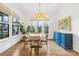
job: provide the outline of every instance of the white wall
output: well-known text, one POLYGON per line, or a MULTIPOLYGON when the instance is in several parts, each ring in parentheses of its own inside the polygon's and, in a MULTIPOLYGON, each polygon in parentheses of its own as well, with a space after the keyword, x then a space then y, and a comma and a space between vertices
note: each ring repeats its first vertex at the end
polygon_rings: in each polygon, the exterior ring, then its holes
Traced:
POLYGON ((20 35, 16 35, 14 36, 0 40, 0 53, 4 52, 6 50, 15 44, 20 41, 20 35))
POLYGON ((63 4, 63 7, 59 13, 57 18, 60 19, 64 18, 66 16, 70 16, 71 18, 71 31, 73 34, 73 49, 78 52, 79 52, 79 4, 63 4))
POLYGON ((56 16, 55 15, 51 15, 51 17, 49 19, 49 39, 53 39, 53 33, 56 29, 56 23, 55 25, 56 21, 56 16))

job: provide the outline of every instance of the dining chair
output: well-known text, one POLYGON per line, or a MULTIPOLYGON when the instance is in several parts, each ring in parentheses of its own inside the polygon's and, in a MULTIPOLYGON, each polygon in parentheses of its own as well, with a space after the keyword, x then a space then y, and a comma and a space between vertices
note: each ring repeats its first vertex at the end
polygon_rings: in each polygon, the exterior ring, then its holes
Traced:
POLYGON ((42 46, 44 46, 42 45, 46 46, 46 51, 47 49, 46 54, 48 51, 48 35, 46 34, 42 34, 41 37, 40 41, 42 46))
POLYGON ((39 50, 42 46, 40 44, 40 36, 34 36, 32 37, 31 35, 30 39, 31 41, 30 45, 31 51, 30 49, 30 54, 31 56, 33 51, 31 50, 34 49, 35 55, 39 55, 39 50))
POLYGON ((24 41, 24 48, 26 45, 30 45, 30 37, 31 36, 27 37, 26 38, 24 41))
POLYGON ((47 40, 48 42, 48 34, 42 34, 40 39, 41 43, 41 45, 48 45, 47 40))

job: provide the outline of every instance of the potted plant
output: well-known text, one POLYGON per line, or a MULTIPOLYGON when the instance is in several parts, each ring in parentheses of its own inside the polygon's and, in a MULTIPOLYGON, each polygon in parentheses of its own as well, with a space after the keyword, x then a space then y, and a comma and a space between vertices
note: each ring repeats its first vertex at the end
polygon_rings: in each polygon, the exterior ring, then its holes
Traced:
POLYGON ((22 22, 22 24, 19 22, 20 31, 23 35, 23 39, 26 39, 26 37, 29 37, 31 32, 35 31, 33 27, 34 26, 30 26, 28 25, 26 29, 23 24, 22 22))

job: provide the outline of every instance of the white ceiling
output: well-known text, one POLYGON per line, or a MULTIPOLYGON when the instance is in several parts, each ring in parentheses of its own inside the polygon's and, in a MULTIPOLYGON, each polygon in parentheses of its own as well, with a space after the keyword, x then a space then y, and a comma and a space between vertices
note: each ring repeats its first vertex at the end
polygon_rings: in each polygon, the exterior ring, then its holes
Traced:
MULTIPOLYGON (((6 5, 10 8, 14 10, 18 13, 22 14, 23 16, 28 15, 26 16, 30 15, 28 16, 33 16, 33 13, 34 15, 37 11, 38 13, 39 8, 39 4, 37 3, 5 3, 5 5, 6 5)), ((40 6, 40 10, 46 14, 47 16, 52 15, 53 15, 57 14, 60 9, 62 8, 62 4, 58 3, 41 3, 40 6)))

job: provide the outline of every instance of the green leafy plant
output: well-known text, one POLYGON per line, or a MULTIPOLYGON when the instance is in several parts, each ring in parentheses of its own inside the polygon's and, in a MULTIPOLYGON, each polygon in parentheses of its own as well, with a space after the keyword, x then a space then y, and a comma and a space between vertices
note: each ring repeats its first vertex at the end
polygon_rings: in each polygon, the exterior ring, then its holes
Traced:
POLYGON ((30 26, 27 26, 26 31, 28 34, 30 31, 30 26))
POLYGON ((31 25, 30 27, 28 24, 27 29, 27 31, 25 32, 30 33, 35 32, 35 30, 33 26, 31 25))
POLYGON ((35 32, 35 30, 34 26, 30 25, 32 26, 28 25, 26 29, 23 24, 24 23, 20 23, 19 21, 20 32, 23 34, 28 34, 34 32, 35 32))
POLYGON ((26 29, 24 27, 23 22, 22 25, 19 21, 20 32, 23 34, 26 34, 26 29))

